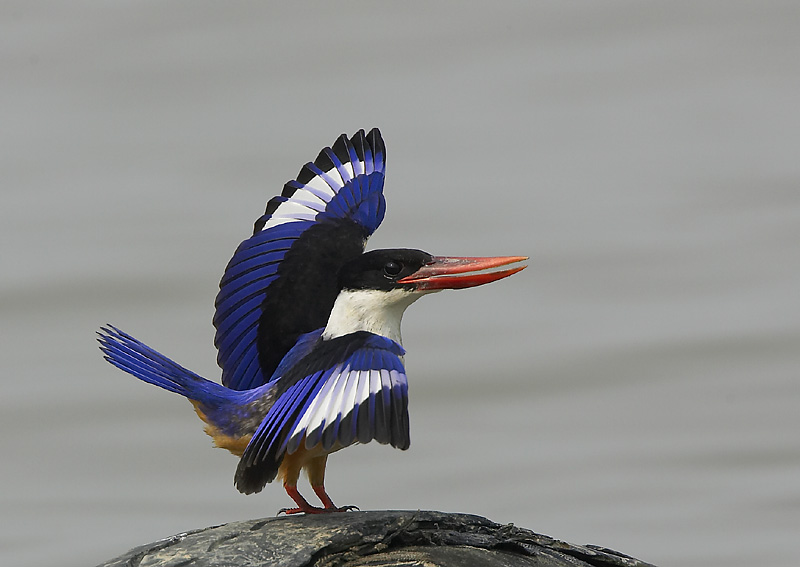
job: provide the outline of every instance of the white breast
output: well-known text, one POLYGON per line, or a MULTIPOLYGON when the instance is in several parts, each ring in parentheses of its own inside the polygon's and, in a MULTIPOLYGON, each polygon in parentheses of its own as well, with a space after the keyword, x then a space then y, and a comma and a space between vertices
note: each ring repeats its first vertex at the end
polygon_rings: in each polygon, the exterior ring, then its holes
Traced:
POLYGON ((394 289, 389 291, 377 290, 344 290, 338 295, 327 324, 322 335, 323 339, 329 339, 359 331, 365 331, 383 336, 402 344, 400 327, 403 314, 406 308, 423 294, 403 289, 394 289))

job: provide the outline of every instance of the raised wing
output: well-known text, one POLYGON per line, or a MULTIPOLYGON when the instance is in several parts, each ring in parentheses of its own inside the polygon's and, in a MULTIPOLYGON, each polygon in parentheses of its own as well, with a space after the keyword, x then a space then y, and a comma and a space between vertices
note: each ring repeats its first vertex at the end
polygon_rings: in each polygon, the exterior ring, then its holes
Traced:
POLYGON ((373 440, 402 449, 407 449, 410 443, 408 417, 407 381, 401 357, 405 352, 398 343, 381 336, 362 331, 318 343, 320 332, 312 333, 302 338, 297 347, 304 349, 303 342, 316 342, 314 366, 303 365, 302 361, 282 376, 279 395, 243 453, 235 478, 236 488, 245 493, 257 492, 275 478, 284 455, 294 453, 303 445, 309 449, 320 446, 327 452, 335 446, 344 447, 358 442, 365 443, 373 440))
POLYGON ((325 325, 337 294, 337 275, 342 264, 362 253, 367 239, 379 226, 386 212, 383 193, 385 158, 385 147, 378 128, 366 134, 361 129, 349 139, 342 134, 330 148, 324 148, 314 162, 304 165, 296 179, 285 184, 282 194, 268 201, 266 212, 255 224, 254 235, 240 244, 226 268, 215 303, 215 344, 218 349, 218 363, 222 369, 222 383, 229 388, 241 390, 255 388, 269 381, 278 365, 300 336, 325 325))

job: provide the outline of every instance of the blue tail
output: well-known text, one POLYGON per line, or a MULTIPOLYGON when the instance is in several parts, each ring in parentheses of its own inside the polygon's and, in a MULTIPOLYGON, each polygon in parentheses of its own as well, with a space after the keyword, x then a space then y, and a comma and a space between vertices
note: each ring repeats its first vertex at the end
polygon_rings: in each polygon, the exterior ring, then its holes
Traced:
POLYGON ((208 380, 188 370, 119 329, 110 325, 98 331, 98 341, 107 361, 124 371, 144 381, 181 395, 210 409, 218 409, 228 406, 237 405, 244 401, 241 392, 235 391, 208 380))

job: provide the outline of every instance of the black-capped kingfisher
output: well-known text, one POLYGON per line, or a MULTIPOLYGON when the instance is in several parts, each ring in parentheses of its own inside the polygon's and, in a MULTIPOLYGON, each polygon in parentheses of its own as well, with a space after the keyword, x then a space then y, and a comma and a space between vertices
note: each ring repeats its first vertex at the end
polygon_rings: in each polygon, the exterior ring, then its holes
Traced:
POLYGON ((377 442, 405 450, 410 446, 407 388, 400 324, 405 309, 422 295, 441 290, 467 288, 499 280, 522 270, 525 257, 441 257, 410 249, 364 250, 368 237, 378 228, 386 212, 383 191, 386 159, 385 146, 378 128, 366 134, 362 129, 349 138, 343 135, 302 168, 296 179, 286 183, 281 194, 268 201, 265 214, 256 221, 253 235, 238 246, 221 279, 213 322, 222 384, 204 379, 111 325, 98 333, 102 351, 110 363, 144 381, 188 398, 215 444, 241 457, 233 480, 238 491, 248 494, 260 491, 278 477, 297 507, 281 510, 287 514, 335 512, 353 508, 335 506, 323 487, 328 454, 357 443, 377 442), (323 507, 313 506, 296 490, 300 471, 304 470, 323 507))

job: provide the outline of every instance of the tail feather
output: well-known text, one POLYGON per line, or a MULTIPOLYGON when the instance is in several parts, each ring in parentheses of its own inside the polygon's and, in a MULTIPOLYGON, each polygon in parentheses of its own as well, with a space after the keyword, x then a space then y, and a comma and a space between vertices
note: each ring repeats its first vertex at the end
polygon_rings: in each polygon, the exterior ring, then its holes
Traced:
POLYGON ((126 333, 109 324, 98 332, 98 340, 105 359, 113 365, 145 382, 158 386, 166 390, 177 393, 210 408, 217 407, 231 401, 237 397, 235 392, 219 384, 210 381, 185 368, 126 333))

